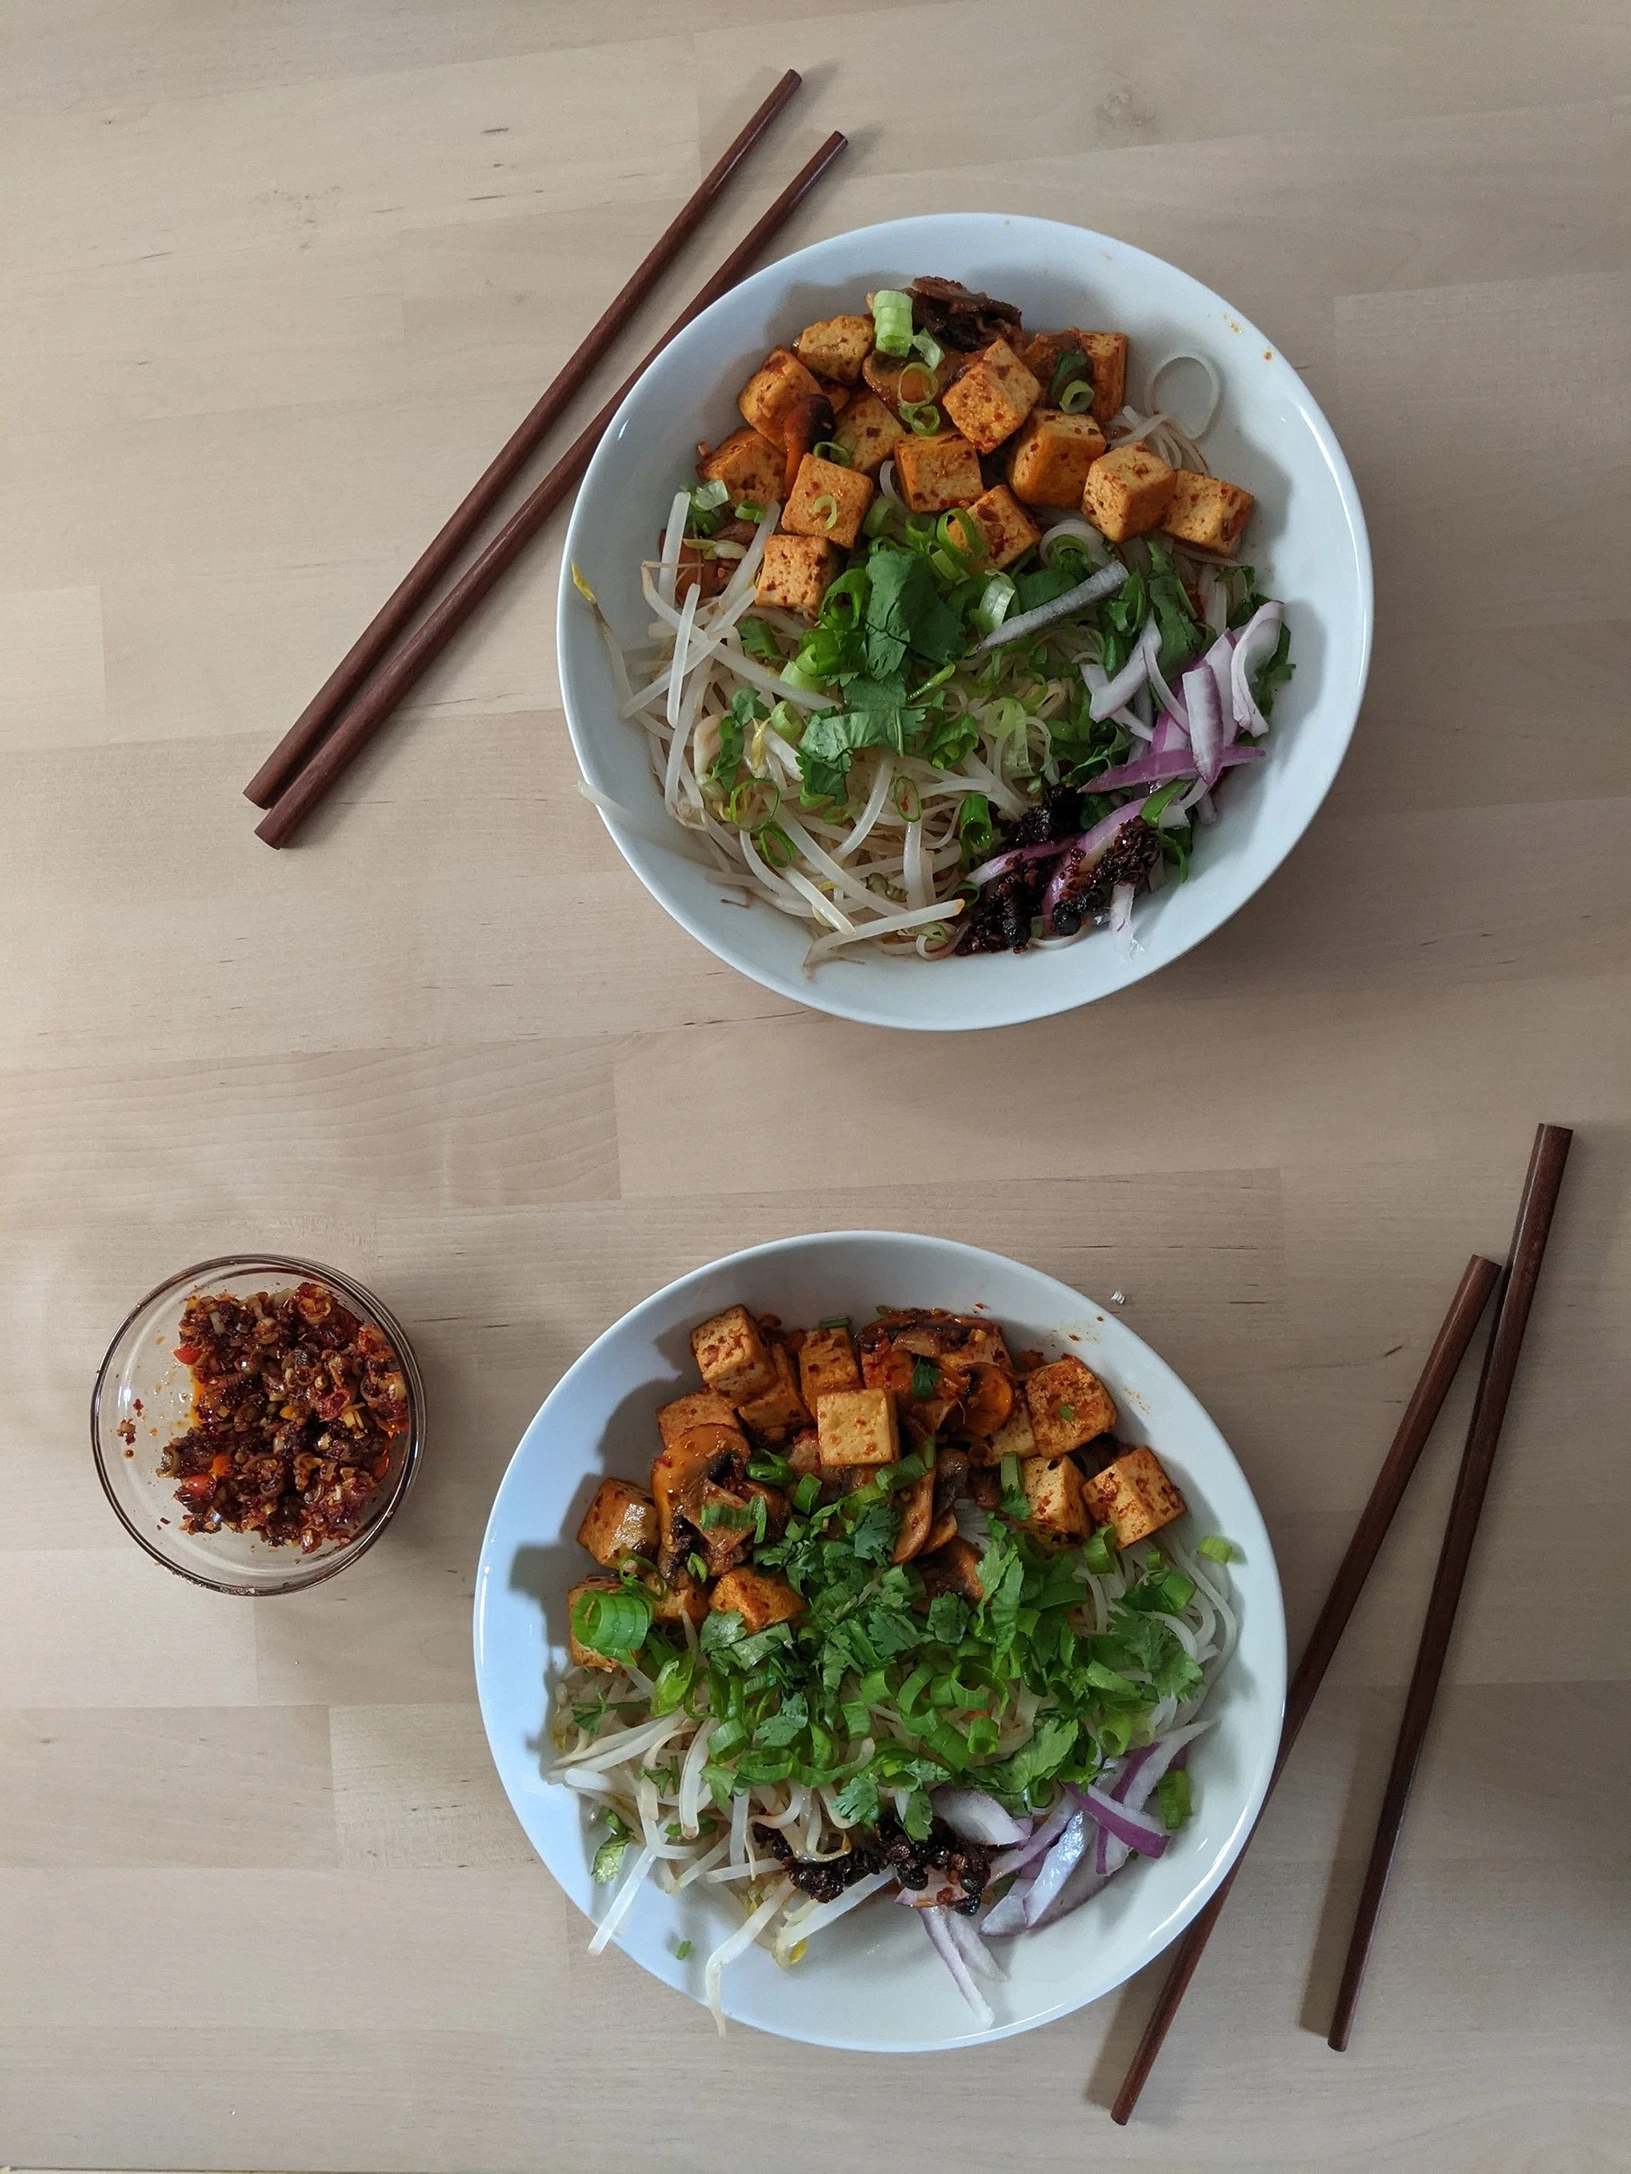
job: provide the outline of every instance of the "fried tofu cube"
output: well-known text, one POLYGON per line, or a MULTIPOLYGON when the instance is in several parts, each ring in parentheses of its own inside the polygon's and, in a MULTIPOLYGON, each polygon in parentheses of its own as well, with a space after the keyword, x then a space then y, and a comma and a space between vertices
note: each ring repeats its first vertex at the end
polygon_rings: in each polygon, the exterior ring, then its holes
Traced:
POLYGON ((1031 1420, 1028 1402, 1024 1396, 1016 1396, 1007 1421, 987 1440, 974 1444, 974 1453, 979 1464, 998 1466, 1004 1456, 1011 1455, 1024 1459, 1038 1456, 1040 1449, 1031 1420))
POLYGON ((1141 443, 1119 447, 1097 459, 1089 469, 1083 496, 1082 514, 1112 542, 1121 542, 1158 526, 1173 496, 1176 473, 1141 443))
POLYGON ((591 1594, 618 1591, 620 1581, 612 1578, 591 1576, 573 1587, 567 1594, 567 1618, 569 1651, 572 1661, 578 1665, 611 1672, 622 1666, 621 1662, 600 1653, 582 1642, 576 1629, 576 1615, 579 1602, 591 1594))
POLYGON ((951 358, 932 368, 915 355, 903 358, 885 355, 875 350, 866 359, 862 373, 866 383, 890 410, 897 413, 902 405, 921 405, 935 400, 952 374, 951 358))
POLYGON ((1030 1420, 1041 1456, 1056 1460, 1112 1428, 1116 1417, 1115 1404, 1101 1381, 1078 1358, 1067 1356, 1035 1370, 1025 1381, 1030 1420))
POLYGON ((937 512, 972 504, 985 490, 977 450, 967 439, 954 432, 940 432, 929 436, 905 435, 896 446, 894 458, 900 493, 911 512, 937 512))
POLYGON ((1149 1447, 1133 1447, 1083 1484, 1084 1503, 1096 1522, 1112 1526, 1117 1547, 1125 1549, 1181 1516, 1187 1508, 1184 1499, 1149 1447))
POLYGON ((925 1592, 931 1597, 943 1592, 956 1592, 972 1605, 977 1605, 985 1596, 979 1573, 980 1555, 969 1541, 956 1536, 932 1552, 919 1556, 918 1565, 923 1577, 925 1592))
POLYGON ((874 476, 906 432, 896 416, 872 390, 863 390, 854 395, 835 423, 834 442, 847 454, 852 470, 874 476))
POLYGON ((999 570, 1011 564, 1041 540, 1041 530, 1031 520, 1006 486, 998 484, 987 491, 967 509, 987 547, 982 565, 991 570, 999 570))
POLYGON ((672 1449, 697 1428, 707 1426, 739 1431, 736 1414, 730 1402, 714 1390, 689 1393, 659 1408, 656 1416, 664 1449, 672 1449))
POLYGON ((841 553, 830 540, 774 533, 767 538, 755 589, 756 602, 779 608, 812 622, 818 617, 825 591, 840 570, 841 553))
POLYGON ((1016 350, 1027 367, 1040 384, 1044 402, 1051 399, 1055 374, 1061 360, 1070 353, 1080 354, 1086 360, 1085 334, 1072 327, 1054 332, 1040 332, 1033 335, 1016 350))
POLYGON ((774 349, 738 394, 737 405, 746 422, 773 445, 781 449, 786 420, 791 409, 801 400, 820 392, 815 376, 787 349, 774 349))
POLYGON ((705 1322, 692 1332, 691 1345, 704 1382, 733 1405, 764 1394, 774 1385, 776 1374, 769 1348, 759 1326, 745 1307, 737 1304, 705 1322))
POLYGON ((1088 1537, 1092 1527, 1084 1501, 1082 1476, 1070 1458, 1055 1460, 1035 1456, 1021 1463, 1019 1470, 1027 1504, 1026 1527, 1039 1539, 1054 1546, 1088 1537))
POLYGON ((698 473, 704 480, 724 482, 734 502, 748 501, 762 505, 780 498, 784 479, 784 453, 753 429, 745 427, 734 432, 698 461, 698 473))
POLYGON ((1056 410, 1040 409, 1034 412, 1012 443, 1007 464, 1008 481, 1016 496, 1032 505, 1076 509, 1081 503, 1090 467, 1106 452, 1106 441, 1096 421, 1089 415, 1066 414, 1056 410))
POLYGON ((860 1389, 862 1378, 849 1329, 841 1325, 808 1331, 798 1355, 801 1387, 805 1403, 813 1410, 819 1397, 825 1393, 860 1389))
POLYGON ((646 1577, 641 1581, 652 1598, 654 1622, 677 1623, 686 1617, 695 1625, 700 1625, 708 1613, 708 1598, 706 1590, 684 1570, 672 1578, 646 1577))
POLYGON ((604 1567, 615 1568, 629 1555, 654 1556, 658 1539, 658 1520, 654 1502, 644 1491, 623 1480, 608 1477, 601 1483, 578 1529, 577 1541, 604 1567))
POLYGON ((1179 468, 1175 473, 1175 486, 1161 525, 1162 531, 1195 549, 1224 556, 1231 552, 1242 534, 1255 502, 1251 494, 1234 484, 1179 468))
POLYGON ((779 1441, 794 1431, 809 1426, 811 1416, 801 1395, 792 1357, 783 1345, 770 1346, 770 1354, 775 1371, 775 1379, 770 1389, 758 1397, 741 1403, 738 1408, 741 1420, 754 1434, 768 1440, 779 1441))
POLYGON ((1124 405, 1128 339, 1123 332, 1089 332, 1080 335, 1093 378, 1094 394, 1091 412, 1094 419, 1106 429, 1124 405))
POLYGON ((877 1466, 897 1460, 900 1454, 898 1424, 894 1399, 886 1389, 864 1388, 858 1390, 829 1392, 818 1397, 816 1416, 821 1461, 824 1466, 877 1466))
POLYGON ((748 1633, 759 1632, 778 1622, 795 1620, 803 1611, 805 1604, 789 1583, 779 1578, 744 1567, 732 1570, 718 1580, 711 1592, 711 1607, 715 1612, 740 1614, 748 1633))
POLYGON ((946 413, 979 452, 990 453, 1019 429, 1041 396, 1041 386, 1006 342, 1000 339, 991 343, 958 377, 941 398, 946 413))
POLYGON ((782 513, 782 527, 791 534, 827 539, 847 550, 854 546, 876 489, 870 478, 847 467, 810 453, 801 458, 794 485, 782 513))
POLYGON ((875 330, 872 316, 844 315, 806 326, 794 342, 794 354, 810 371, 845 385, 853 385, 860 379, 862 368, 874 345, 875 330))

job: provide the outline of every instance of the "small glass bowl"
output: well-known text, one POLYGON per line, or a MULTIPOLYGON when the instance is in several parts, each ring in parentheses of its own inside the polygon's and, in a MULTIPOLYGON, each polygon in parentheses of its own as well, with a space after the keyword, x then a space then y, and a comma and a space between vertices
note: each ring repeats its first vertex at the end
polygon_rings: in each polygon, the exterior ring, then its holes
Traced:
POLYGON ((400 1324, 372 1294, 340 1271, 310 1262, 268 1255, 226 1257, 195 1265, 166 1280, 143 1298, 118 1330, 98 1371, 91 1407, 92 1444, 101 1483, 120 1521, 142 1547, 173 1572, 215 1592, 256 1597, 300 1591, 335 1575, 374 1544, 406 1495, 419 1461, 424 1425, 424 1388, 414 1355, 400 1324), (197 1293, 216 1292, 243 1298, 262 1290, 281 1291, 308 1279, 329 1285, 360 1318, 377 1326, 396 1352, 408 1388, 409 1426, 392 1444, 391 1461, 354 1535, 303 1554, 298 1546, 271 1543, 255 1533, 186 1533, 174 1478, 159 1470, 162 1449, 191 1423, 191 1371, 175 1357, 183 1307, 197 1293))

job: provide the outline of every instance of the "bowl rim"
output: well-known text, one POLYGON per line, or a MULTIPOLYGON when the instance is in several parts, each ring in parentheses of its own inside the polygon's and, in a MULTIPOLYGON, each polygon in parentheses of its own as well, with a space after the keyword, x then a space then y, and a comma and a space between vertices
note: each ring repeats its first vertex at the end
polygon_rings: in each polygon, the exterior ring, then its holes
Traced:
POLYGON ((369 1550, 398 1511, 417 1471, 425 1432, 424 1384, 412 1345, 394 1314, 365 1286, 346 1273, 317 1262, 268 1252, 221 1256, 201 1261, 162 1279, 130 1308, 109 1342, 92 1384, 89 1418, 93 1460, 103 1492, 124 1529, 148 1555, 172 1573, 208 1591, 253 1599, 269 1599, 304 1590, 331 1578, 369 1550), (134 1523, 111 1483, 100 1423, 100 1406, 104 1387, 117 1354, 138 1318, 156 1303, 195 1280, 215 1274, 244 1274, 261 1269, 293 1272, 304 1279, 328 1281, 361 1306, 391 1338, 409 1386, 410 1425, 402 1465, 390 1495, 361 1534, 302 1573, 273 1585, 252 1585, 225 1578, 211 1578, 171 1558, 134 1523))
MULTIPOLYGON (((1300 372, 1245 314, 1178 264, 1097 229, 1027 213, 957 211, 915 214, 853 228, 820 238, 750 274, 687 324, 650 367, 694 342, 743 295, 793 280, 813 256, 842 242, 905 247, 916 233, 962 220, 1071 236, 1074 249, 1096 245, 1125 261, 1155 268, 1190 288, 1195 305, 1222 311, 1247 343, 1263 341, 1295 385, 1306 426, 1335 486, 1356 576, 1354 693, 1322 731, 1316 789, 1298 826, 1265 847, 1256 880, 1214 920, 1158 959, 1144 952, 1126 961, 1114 985, 1095 994, 1078 994, 1066 986, 1037 1000, 985 1001, 972 1016, 905 1017, 866 995, 863 981, 808 977, 748 958, 712 920, 652 881, 641 861, 646 842, 602 807, 596 811, 630 871, 669 917, 724 964, 772 993, 808 1009, 861 1024, 912 1032, 966 1032, 1015 1026, 1073 1011, 1120 994, 1187 955, 1215 935, 1264 888, 1307 834, 1336 781, 1358 723, 1368 679, 1374 636, 1374 573, 1367 526, 1356 483, 1334 429, 1300 372)), ((576 668, 574 563, 584 548, 583 527, 625 431, 628 413, 651 373, 643 369, 600 439, 577 492, 565 537, 556 603, 556 651, 561 700, 580 777, 590 777, 584 750, 592 745, 591 702, 576 668)), ((1021 992, 1027 985, 1016 975, 1003 986, 1021 992)))
MULTIPOLYGON (((646 1294, 596 1333, 551 1387, 523 1428, 493 1497, 478 1556, 472 1602, 473 1658, 479 1708, 490 1756, 530 1847, 573 1906, 590 1915, 536 1840, 499 1748, 498 1716, 485 1663, 491 1586, 497 1567, 494 1531, 507 1498, 520 1493, 522 1449, 550 1406, 616 1335, 642 1316, 685 1297, 719 1271, 741 1272, 769 1256, 855 1244, 925 1243, 966 1262, 1020 1271, 1110 1321, 1155 1361, 1195 1406, 1237 1475, 1257 1520, 1266 1577, 1251 1599, 1255 1610, 1268 1610, 1275 1667, 1261 1739, 1251 1752, 1239 1812, 1210 1864, 1173 1911, 1145 1934, 1142 1953, 1116 1983, 1082 1999, 1067 1995, 1039 2014, 952 2039, 876 2044, 841 2035, 786 2030, 769 2021, 738 2015, 725 1995, 729 2019, 787 2041, 878 2054, 928 2054, 968 2050, 1050 2025, 1116 1990, 1176 1941, 1218 1892, 1247 1848, 1269 1793, 1281 1736, 1289 1668, 1284 1591, 1276 1552, 1254 1488, 1215 1418, 1171 1362, 1114 1313, 1069 1283, 1013 1255, 921 1230, 846 1228, 791 1232, 705 1261, 646 1294)), ((701 1996, 676 1970, 633 1953, 620 1933, 612 1944, 659 1982, 700 2002, 701 1996)), ((544 1644, 540 1688, 548 1691, 549 1621, 541 1615, 544 1644)), ((993 1319, 1008 1319, 1001 1305, 992 1304, 993 1319)))

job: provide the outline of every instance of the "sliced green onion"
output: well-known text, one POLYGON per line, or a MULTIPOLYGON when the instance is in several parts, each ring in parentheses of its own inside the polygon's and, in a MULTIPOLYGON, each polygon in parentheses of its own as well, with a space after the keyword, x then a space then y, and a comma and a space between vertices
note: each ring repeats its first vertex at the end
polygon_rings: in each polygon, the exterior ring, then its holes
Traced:
POLYGON ((1073 1424, 1076 1417, 1076 1410, 1074 1404, 1067 1401, 1061 1401, 1057 1408, 1059 1418, 1067 1425, 1073 1424))
POLYGON ((959 806, 957 826, 965 857, 984 858, 992 841, 993 831, 989 800, 983 793, 966 794, 959 806))
POLYGON ((965 578, 967 570, 966 561, 949 546, 939 546, 928 553, 928 562, 932 570, 944 580, 954 584, 965 578))
POLYGON ((852 1316, 840 1316, 824 1317, 819 1321, 818 1326, 823 1329, 850 1328, 852 1321, 852 1316))
POLYGON ((891 531, 895 525, 896 508, 893 502, 880 492, 875 497, 863 521, 864 532, 870 537, 876 538, 891 531))
POLYGON ((704 1531, 722 1527, 728 1530, 746 1530, 756 1522, 751 1510, 728 1504, 712 1503, 704 1506, 700 1512, 699 1522, 704 1531))
POLYGON ((813 456, 847 468, 851 465, 849 455, 842 446, 834 441, 823 441, 813 446, 812 451, 813 456))
POLYGON ((700 1583, 706 1581, 709 1575, 709 1567, 705 1558, 700 1554, 693 1552, 687 1556, 687 1566, 693 1578, 700 1583))
POLYGON ((1088 1570, 1098 1575, 1109 1575, 1114 1571, 1116 1564, 1113 1527, 1107 1524, 1097 1528, 1091 1538, 1085 1543, 1082 1551, 1084 1563, 1088 1570))
POLYGON ((592 1861, 591 1875, 596 1884, 607 1884, 616 1878, 629 1844, 629 1837, 626 1831, 620 1835, 614 1835, 599 1845, 592 1861))
MULTIPOLYGON (((896 808, 908 824, 920 821, 922 813, 921 796, 914 780, 902 775, 895 781, 894 796, 896 808)), ((914 1384, 917 1376, 917 1369, 914 1365, 914 1384)), ((918 1392, 914 1387, 914 1394, 932 1392, 918 1392)))
POLYGON ((841 513, 836 498, 829 494, 821 494, 812 501, 810 508, 811 516, 820 520, 828 532, 836 526, 841 513))
POLYGON ((1209 1559, 1223 1565, 1235 1560, 1236 1551, 1233 1543, 1220 1535, 1207 1535, 1198 1542, 1198 1552, 1209 1559))
POLYGON ((674 1952, 677 1960, 686 1961, 692 1953, 692 1942, 689 1938, 681 1940, 676 1946, 674 1952))
POLYGON ((1162 1776, 1157 1786, 1157 1795, 1164 1826, 1168 1832, 1178 1831, 1192 1815, 1192 1801, 1189 1777, 1185 1768, 1175 1767, 1162 1776))
POLYGON ((988 549, 984 534, 968 509, 959 507, 942 514, 936 531, 940 542, 976 560, 987 557, 988 549))
POLYGON ((893 290, 878 290, 872 297, 875 345, 880 353, 903 358, 911 353, 913 344, 912 305, 910 297, 905 293, 893 290))
POLYGON ((581 1645, 607 1658, 624 1659, 639 1650, 652 1623, 652 1604, 645 1592, 625 1586, 613 1591, 594 1591, 581 1595, 572 1610, 572 1628, 581 1645))
POLYGON ((1091 409, 1094 393, 1091 383, 1084 380, 1076 380, 1065 388, 1058 403, 1062 413, 1075 414, 1091 409))
POLYGON ((1013 604, 1017 593, 1016 584, 1007 574, 999 572, 989 575, 972 615, 973 622, 983 636, 994 633, 1007 615, 1013 604))
POLYGON ((827 683, 823 677, 808 670, 795 656, 786 662, 781 673, 782 680, 787 684, 802 691, 820 691, 827 683))
POLYGON ((762 857, 771 868, 779 870, 790 866, 796 856, 796 850, 790 838, 776 823, 770 823, 755 834, 755 844, 762 857))
POLYGON ((807 1474, 800 1477, 793 1489, 793 1500, 798 1510, 805 1516, 818 1504, 820 1493, 820 1480, 813 1474, 807 1474))
POLYGON ((931 370, 937 370, 944 357, 944 350, 927 330, 920 330, 913 336, 912 349, 931 370))
POLYGON ((743 500, 734 506, 733 511, 736 518, 756 524, 763 520, 766 509, 762 504, 749 500, 743 500))
POLYGON ((690 487, 687 494, 694 512, 707 512, 725 504, 731 495, 727 486, 722 480, 712 479, 690 487))
POLYGON ((903 403, 899 410, 899 418, 915 435, 926 436, 937 434, 942 424, 939 409, 930 402, 916 403, 903 403))
POLYGON ((1081 380, 1085 375, 1090 388, 1092 381, 1085 352, 1077 347, 1062 352, 1058 359, 1051 377, 1047 399, 1048 405, 1061 405, 1061 396, 1071 383, 1081 380))

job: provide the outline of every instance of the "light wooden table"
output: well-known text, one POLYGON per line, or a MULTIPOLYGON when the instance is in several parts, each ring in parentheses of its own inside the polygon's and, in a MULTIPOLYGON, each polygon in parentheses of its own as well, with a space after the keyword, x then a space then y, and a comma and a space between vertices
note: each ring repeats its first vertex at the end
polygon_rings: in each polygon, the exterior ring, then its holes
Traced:
POLYGON ((0 1465, 0 2159, 57 2166, 555 2171, 1098 2166, 1592 2171, 1628 2167, 1628 1338, 1631 325, 1625 220, 1631 15, 1603 3, 1036 5, 490 0, 12 0, 0 11, 5 335, 0 342, 0 772, 4 788, 4 1458, 0 1465), (1467 1252, 1503 1248, 1534 1121, 1581 1128, 1471 1587, 1351 2054, 1321 2037, 1457 1451, 1448 1419, 1131 2131, 1103 2112, 1153 1987, 990 2051, 913 2064, 804 2051, 710 2023, 615 1954, 589 1964, 582 1923, 530 1855, 491 1772, 471 1687, 470 1578, 489 1499, 527 1417, 582 1344, 661 1280, 749 1239, 870 1219, 987 1242, 1106 1295, 1193 1383, 1236 1444, 1272 1525, 1300 1638, 1467 1252), (257 845, 240 784, 776 72, 796 63, 809 89, 627 348, 630 355, 830 125, 854 147, 787 241, 923 208, 1011 208, 1095 223, 1174 259, 1249 310, 1304 372, 1351 454, 1373 531, 1381 611, 1370 697, 1352 755, 1311 836, 1255 903, 1203 950, 1117 1002, 1021 1031, 927 1044, 798 1011, 718 966, 647 901, 574 791, 549 641, 558 545, 542 547, 294 852, 257 845), (408 1321, 429 1376, 435 1427, 416 1495, 384 1546, 318 1593, 254 1607, 190 1590, 124 1541, 94 1484, 84 1431, 90 1373, 125 1305, 166 1270, 242 1244, 313 1253, 372 1281, 408 1321))

